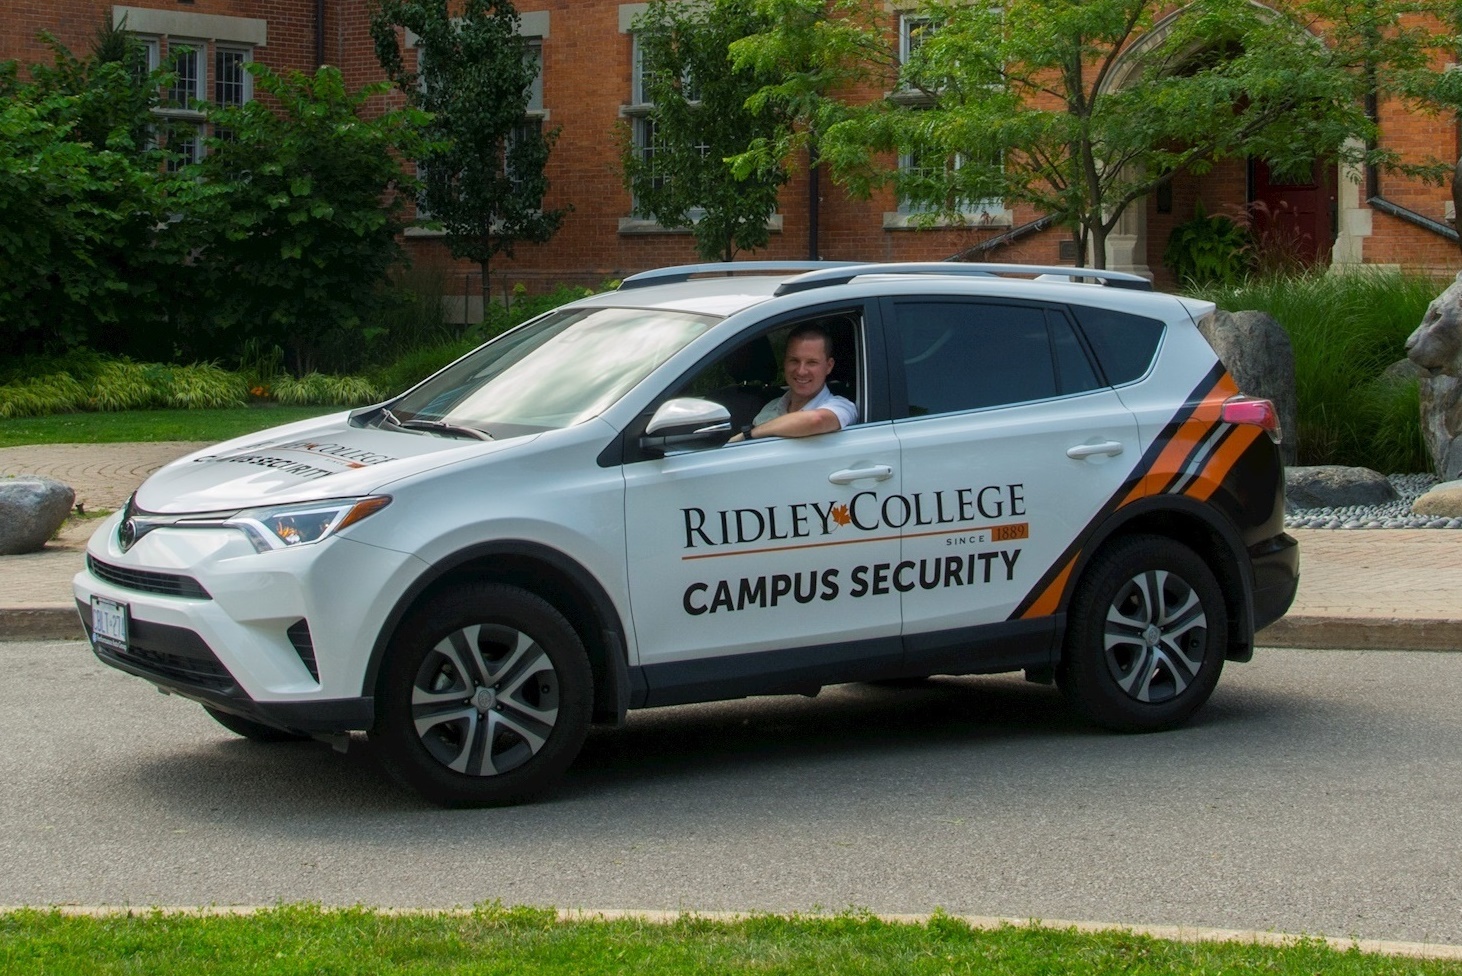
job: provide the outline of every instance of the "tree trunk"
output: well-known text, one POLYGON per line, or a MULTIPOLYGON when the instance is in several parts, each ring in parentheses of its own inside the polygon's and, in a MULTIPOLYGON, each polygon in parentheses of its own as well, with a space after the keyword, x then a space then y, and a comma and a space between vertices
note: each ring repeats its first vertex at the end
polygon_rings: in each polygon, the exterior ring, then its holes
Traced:
MULTIPOLYGON (((489 303, 492 299, 490 287, 490 269, 489 259, 479 261, 481 279, 480 283, 481 311, 480 322, 485 324, 488 320, 489 303)), ((464 309, 464 318, 468 310, 464 309)))
POLYGON ((1089 266, 1095 269, 1102 270, 1106 269, 1106 248, 1107 230, 1099 220, 1091 229, 1091 261, 1089 266))

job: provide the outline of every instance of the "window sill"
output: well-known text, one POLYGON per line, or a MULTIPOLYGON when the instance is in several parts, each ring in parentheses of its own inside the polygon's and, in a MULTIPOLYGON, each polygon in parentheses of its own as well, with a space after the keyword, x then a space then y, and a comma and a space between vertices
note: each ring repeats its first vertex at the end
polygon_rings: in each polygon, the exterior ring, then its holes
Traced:
POLYGON ((406 238, 441 238, 445 236, 445 231, 440 229, 435 229, 423 226, 409 226, 404 229, 403 234, 406 238))
MULTIPOLYGON (((652 219, 632 217, 620 217, 618 223, 618 234, 628 236, 665 234, 672 235, 693 233, 693 224, 679 227, 666 227, 652 219)), ((783 214, 773 214, 767 221, 767 229, 773 233, 781 233, 783 229, 783 214)))
POLYGON ((895 212, 884 212, 883 217, 883 229, 887 231, 954 229, 1007 229, 1013 227, 1013 217, 1008 209, 1001 208, 968 213, 955 217, 895 212))

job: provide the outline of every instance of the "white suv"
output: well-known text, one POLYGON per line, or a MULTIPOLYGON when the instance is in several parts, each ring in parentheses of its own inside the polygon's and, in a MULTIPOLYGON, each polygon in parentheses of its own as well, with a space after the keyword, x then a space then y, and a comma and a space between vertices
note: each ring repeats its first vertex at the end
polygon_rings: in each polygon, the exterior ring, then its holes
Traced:
POLYGON ((387 403, 264 431, 181 459, 160 470, 94 536, 74 593, 100 660, 202 704, 225 727, 256 740, 317 736, 344 746, 351 731, 369 730, 391 772, 436 802, 475 805, 519 802, 548 788, 576 758, 590 723, 622 724, 629 709, 768 694, 812 693, 828 683, 1015 671, 1059 685, 1082 714, 1114 730, 1157 730, 1183 721, 1209 697, 1225 660, 1248 660, 1254 632, 1286 611, 1298 585, 1298 549, 1282 529, 1283 482, 1273 405, 1242 395, 1195 325, 1213 306, 1153 292, 1143 279, 1113 272, 997 265, 823 265, 748 262, 650 271, 511 330, 387 403), (833 339, 832 389, 857 404, 858 422, 823 436, 726 442, 781 390, 779 356, 789 331, 814 322, 833 339))

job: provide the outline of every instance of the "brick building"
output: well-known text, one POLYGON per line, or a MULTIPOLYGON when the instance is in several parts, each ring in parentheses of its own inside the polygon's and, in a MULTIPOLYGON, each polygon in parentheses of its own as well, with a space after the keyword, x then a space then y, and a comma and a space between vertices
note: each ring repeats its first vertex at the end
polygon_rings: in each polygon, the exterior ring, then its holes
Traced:
MULTIPOLYGON (((653 266, 696 260, 689 234, 631 218, 631 199, 619 180, 617 128, 636 119, 635 58, 629 25, 645 5, 599 0, 519 0, 523 34, 536 40, 541 54, 541 99, 532 108, 562 134, 549 162, 550 205, 574 208, 550 245, 518 247, 516 259, 496 261, 507 279, 536 289, 564 281, 591 284, 653 266)), ((103 19, 125 20, 159 58, 182 43, 197 51, 189 82, 204 100, 251 97, 240 63, 251 58, 278 68, 312 69, 320 63, 335 64, 353 87, 381 77, 368 31, 368 0, 140 0, 124 5, 85 0, 0 0, 7 26, 0 38, 0 58, 29 64, 49 57, 35 35, 46 29, 74 51, 84 51, 103 19)), ((1130 209, 1108 244, 1108 266, 1165 277, 1160 258, 1171 226, 1191 216, 1200 197, 1210 213, 1240 209, 1256 201, 1302 215, 1302 232, 1317 240, 1321 259, 1339 265, 1392 265, 1450 275, 1462 264, 1462 253, 1449 235, 1453 221, 1449 190, 1381 173, 1340 173, 1334 165, 1318 168, 1313 184, 1279 184, 1259 162, 1228 161, 1201 177, 1188 177, 1130 209)), ((917 230, 890 193, 859 202, 825 180, 812 181, 804 164, 785 189, 770 246, 754 257, 773 259, 937 260, 968 252, 987 260, 1070 264, 1074 246, 1065 228, 1032 226, 1041 214, 995 202, 983 211, 978 225, 917 230)), ((1408 154, 1456 158, 1462 150, 1455 119, 1414 115, 1383 104, 1380 117, 1384 143, 1408 154)), ((451 263, 436 234, 414 228, 407 242, 418 263, 446 266, 466 292, 476 291, 475 268, 451 263)))

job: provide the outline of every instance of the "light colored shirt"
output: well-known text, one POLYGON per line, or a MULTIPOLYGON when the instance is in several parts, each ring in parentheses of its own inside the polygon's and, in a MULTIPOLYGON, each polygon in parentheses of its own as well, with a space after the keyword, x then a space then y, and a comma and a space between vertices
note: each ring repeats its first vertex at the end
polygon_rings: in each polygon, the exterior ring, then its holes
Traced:
MULTIPOLYGON (((800 409, 804 411, 828 409, 838 418, 840 429, 858 422, 858 413, 856 405, 846 398, 834 394, 825 386, 800 409)), ((779 398, 768 403, 755 417, 752 425, 758 425, 788 413, 789 391, 779 398)))

